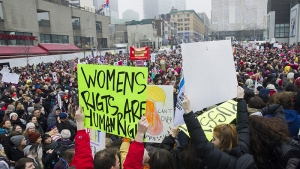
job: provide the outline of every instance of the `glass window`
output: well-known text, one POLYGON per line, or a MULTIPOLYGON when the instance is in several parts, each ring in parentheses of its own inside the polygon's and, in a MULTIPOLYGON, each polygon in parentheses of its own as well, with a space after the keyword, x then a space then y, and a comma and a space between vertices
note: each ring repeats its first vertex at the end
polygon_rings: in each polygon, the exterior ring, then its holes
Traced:
POLYGON ((56 36, 59 38, 57 38, 58 40, 57 44, 58 43, 63 43, 63 36, 61 35, 56 36))
POLYGON ((181 18, 182 16, 182 14, 178 14, 178 18, 181 18))
POLYGON ((37 13, 38 19, 38 23, 40 27, 50 27, 50 20, 49 13, 48 11, 44 11, 38 10, 37 13))
MULTIPOLYGON (((0 45, 7 45, 6 40, 4 39, 5 38, 0 36, 0 45)), ((2 34, 6 34, 5 33, 4 31, 0 31, 0 35, 2 34)))
MULTIPOLYGON (((14 39, 8 39, 10 40, 6 40, 8 41, 8 45, 17 45, 16 40, 14 39)), ((15 32, 6 32, 6 34, 13 35, 15 35, 15 32)))
POLYGON ((102 22, 96 21, 96 29, 97 33, 102 33, 102 22))
POLYGON ((3 22, 4 21, 4 17, 3 12, 2 2, 0 2, 0 22, 3 22))
POLYGON ((51 38, 50 34, 46 34, 44 36, 45 38, 45 42, 43 43, 51 43, 51 38))
MULTIPOLYGON (((17 39, 17 45, 25 45, 25 42, 27 40, 23 40, 17 39)), ((16 35, 18 35, 23 36, 24 34, 25 33, 17 32, 16 31, 16 35)), ((27 46, 28 44, 29 43, 26 44, 27 46)))
POLYGON ((40 34, 40 43, 46 43, 45 40, 45 35, 44 34, 40 34))
POLYGON ((68 36, 64 35, 63 38, 63 43, 64 43, 68 44, 69 42, 68 36))
POLYGON ((285 23, 286 24, 275 24, 275 37, 280 38, 288 37, 289 35, 289 24, 285 23))
POLYGON ((59 43, 58 40, 58 36, 56 35, 52 35, 52 41, 50 42, 55 43, 59 43))
POLYGON ((80 18, 76 17, 72 17, 72 21, 73 29, 80 29, 80 18))

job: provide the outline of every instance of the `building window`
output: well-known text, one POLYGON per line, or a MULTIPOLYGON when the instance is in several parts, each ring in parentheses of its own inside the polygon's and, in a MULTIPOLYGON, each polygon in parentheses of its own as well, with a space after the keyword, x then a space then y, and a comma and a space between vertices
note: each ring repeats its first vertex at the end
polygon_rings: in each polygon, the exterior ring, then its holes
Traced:
POLYGON ((33 36, 32 37, 32 33, 20 32, 1 31, 0 32, 0 45, 14 45, 23 46, 21 45, 28 46, 32 46, 33 44, 33 40, 37 39, 33 36))
MULTIPOLYGON (((78 36, 74 36, 74 45, 80 48, 91 48, 90 43, 91 41, 90 37, 84 37, 78 36)), ((93 39, 92 37, 92 41, 93 43, 93 39)))
POLYGON ((74 30, 80 30, 80 18, 76 17, 72 17, 72 25, 74 30))
POLYGON ((189 14, 185 14, 185 17, 189 17, 189 14))
POLYGON ((102 33, 102 22, 96 21, 96 29, 97 33, 102 33))
POLYGON ((190 19, 189 18, 185 18, 184 21, 190 21, 190 19))
POLYGON ((4 17, 2 5, 2 2, 0 2, 0 22, 3 22, 4 21, 4 17))
POLYGON ((178 14, 178 18, 181 18, 182 16, 182 14, 178 14))
MULTIPOLYGON (((108 47, 107 42, 107 38, 99 38, 97 39, 98 43, 98 48, 101 48, 99 49, 103 48, 107 48, 108 47)), ((137 46, 138 46, 138 45, 137 44, 137 46)))
POLYGON ((287 23, 283 24, 275 24, 275 36, 276 38, 280 38, 289 37, 289 24, 287 23))
POLYGON ((38 10, 37 13, 38 19, 38 23, 40 27, 50 27, 50 21, 49 12, 40 10, 38 10))
POLYGON ((185 30, 189 30, 189 27, 185 27, 185 30))
POLYGON ((67 35, 63 35, 47 34, 40 34, 40 43, 53 43, 68 44, 69 42, 68 36, 67 35))

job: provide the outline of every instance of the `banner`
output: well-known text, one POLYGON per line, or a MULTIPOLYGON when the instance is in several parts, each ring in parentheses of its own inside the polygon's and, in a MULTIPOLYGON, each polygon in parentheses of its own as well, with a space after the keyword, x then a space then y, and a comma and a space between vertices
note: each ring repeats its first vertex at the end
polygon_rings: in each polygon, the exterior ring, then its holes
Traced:
POLYGON ((173 126, 174 113, 173 96, 173 86, 169 85, 148 85, 147 89, 146 112, 146 116, 148 121, 150 125, 148 129, 147 133, 145 137, 147 142, 157 143, 161 143, 164 138, 169 135, 169 133, 170 129, 175 126, 173 126))
POLYGON ((236 74, 232 52, 231 41, 223 40, 225 41, 213 41, 181 44, 183 60, 184 75, 185 87, 185 93, 188 94, 191 104, 191 109, 195 112, 200 111, 204 108, 226 101, 236 97, 237 93, 236 89, 237 85, 236 74), (196 74, 198 78, 194 78, 196 74), (222 85, 219 85, 221 81, 222 85))
POLYGON ((96 130, 98 130, 120 136, 134 139, 137 131, 137 124, 139 120, 146 111, 147 84, 148 76, 148 70, 146 68, 111 66, 97 65, 86 65, 80 64, 78 67, 78 80, 79 102, 82 107, 85 114, 85 127, 96 130))
POLYGON ((2 72, 2 81, 5 82, 14 84, 18 84, 19 82, 19 77, 21 76, 15 73, 2 72))
POLYGON ((139 48, 135 48, 131 46, 130 47, 130 60, 149 60, 150 58, 150 47, 146 46, 148 47, 139 48))
MULTIPOLYGON (((213 136, 213 128, 218 125, 221 124, 227 124, 231 123, 235 118, 236 120, 237 106, 237 102, 233 101, 234 100, 230 100, 208 111, 197 117, 197 118, 199 121, 206 136, 206 137, 209 141, 212 140, 213 136)), ((186 125, 183 125, 178 128, 181 130, 186 134, 189 136, 188 130, 186 125)))

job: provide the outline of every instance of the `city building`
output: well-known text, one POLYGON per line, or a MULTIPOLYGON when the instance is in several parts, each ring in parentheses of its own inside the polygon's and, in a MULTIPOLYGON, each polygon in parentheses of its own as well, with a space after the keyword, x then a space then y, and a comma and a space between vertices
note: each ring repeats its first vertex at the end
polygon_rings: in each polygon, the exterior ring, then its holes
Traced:
MULTIPOLYGON (((292 34, 290 36, 290 11, 291 7, 290 1, 284 1, 268 0, 267 9, 267 40, 271 42, 272 41, 278 41, 284 43, 288 43, 289 41, 289 37, 294 40, 294 38, 292 38, 296 35, 292 34)), ((295 6, 296 7, 292 9, 294 9, 297 7, 295 6)))
POLYGON ((118 0, 109 0, 109 7, 110 11, 108 12, 110 12, 110 16, 115 19, 119 19, 119 11, 118 4, 118 0))
POLYGON ((267 15, 267 0, 241 0, 237 1, 227 0, 212 0, 212 17, 211 15, 212 28, 214 39, 235 39, 239 41, 246 40, 264 40, 267 38, 263 35, 266 29, 267 15))
POLYGON ((59 53, 63 53, 77 51, 82 49, 87 50, 91 48, 97 48, 98 50, 108 47, 109 39, 109 17, 89 12, 79 8, 74 8, 45 0, 32 0, 28 1, 8 0, 1 0, 0 3, 0 55, 23 55, 26 53, 29 55, 34 55, 36 50, 42 49, 46 50, 48 54, 59 53), (15 50, 16 47, 23 50, 15 50))
POLYGON ((195 42, 200 41, 204 39, 205 31, 205 26, 204 22, 194 10, 183 10, 179 11, 176 9, 172 9, 170 15, 171 15, 171 19, 174 19, 177 24, 177 31, 178 37, 180 41, 189 42, 195 42))
POLYGON ((95 13, 95 9, 94 2, 93 0, 80 0, 80 5, 82 8, 83 6, 85 10, 91 12, 95 13))
POLYGON ((145 20, 137 21, 133 21, 126 23, 127 27, 128 41, 128 45, 130 46, 141 47, 150 46, 151 49, 160 49, 158 48, 162 46, 162 38, 158 37, 157 36, 157 29, 155 25, 155 23, 153 19, 143 19, 145 20))
POLYGON ((143 0, 143 7, 144 15, 144 19, 155 19, 153 18, 158 17, 159 13, 158 6, 159 8, 159 0, 143 0))
POLYGON ((159 14, 163 14, 168 13, 170 12, 172 8, 174 8, 178 10, 186 10, 186 0, 161 0, 163 1, 159 1, 159 7, 158 5, 159 13, 159 14))
POLYGON ((113 25, 110 25, 110 43, 111 41, 110 46, 111 47, 116 44, 127 44, 128 42, 128 37, 127 28, 126 24, 117 24, 113 25))
POLYGON ((123 12, 122 15, 122 19, 136 20, 139 21, 140 20, 139 15, 139 13, 133 10, 127 10, 123 12))
POLYGON ((177 33, 177 24, 175 20, 176 19, 172 19, 170 13, 166 14, 162 14, 158 17, 161 19, 156 19, 155 22, 157 30, 157 36, 162 38, 162 43, 163 46, 172 45, 176 45, 178 44, 177 33))
POLYGON ((198 13, 198 14, 200 17, 204 22, 205 26, 204 41, 206 41, 210 40, 209 37, 209 35, 210 37, 212 32, 211 27, 211 22, 209 18, 208 17, 205 12, 200 12, 202 13, 198 13))

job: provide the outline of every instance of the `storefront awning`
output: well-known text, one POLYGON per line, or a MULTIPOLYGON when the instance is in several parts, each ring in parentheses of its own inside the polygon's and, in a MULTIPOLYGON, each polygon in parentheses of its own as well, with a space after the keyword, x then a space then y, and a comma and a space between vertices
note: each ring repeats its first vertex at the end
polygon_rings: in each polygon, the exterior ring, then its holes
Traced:
POLYGON ((49 54, 56 53, 65 53, 78 51, 82 50, 74 45, 70 44, 39 44, 38 46, 43 49, 47 51, 49 54))
POLYGON ((0 46, 0 56, 24 56, 31 55, 29 56, 36 55, 47 55, 48 53, 48 52, 39 47, 33 46, 0 46))

